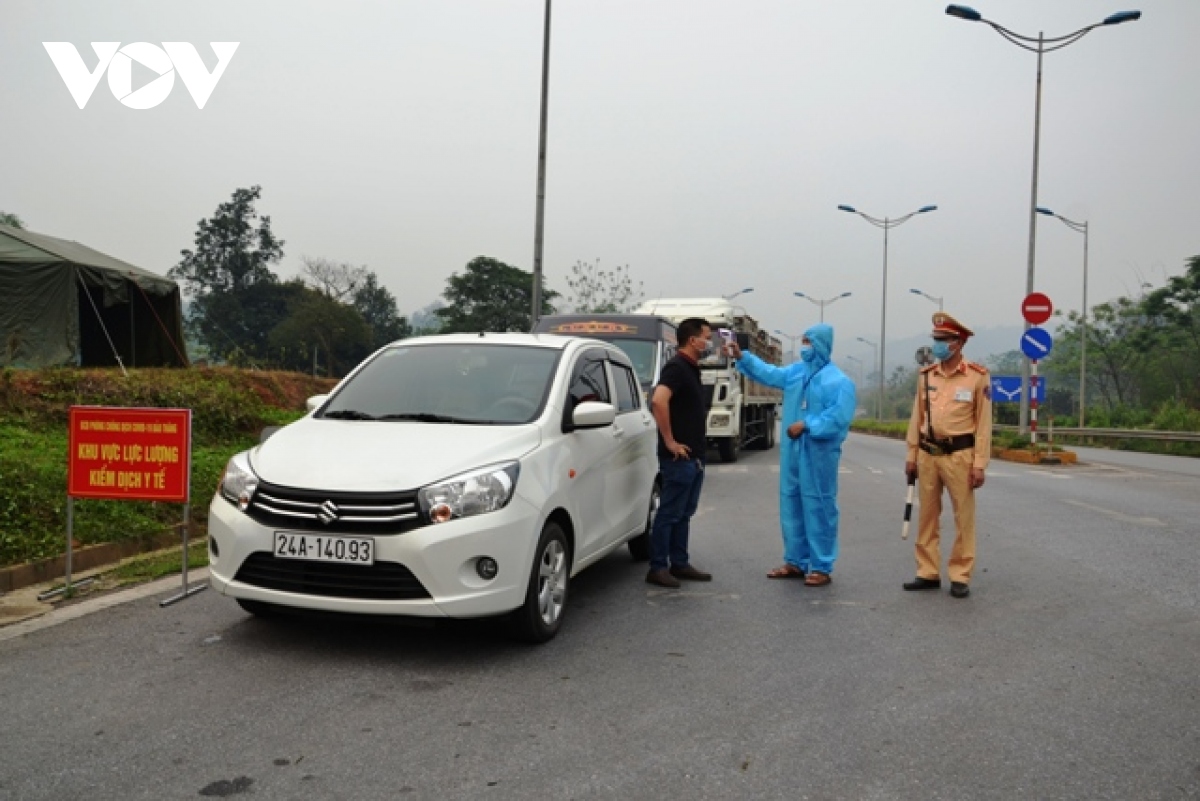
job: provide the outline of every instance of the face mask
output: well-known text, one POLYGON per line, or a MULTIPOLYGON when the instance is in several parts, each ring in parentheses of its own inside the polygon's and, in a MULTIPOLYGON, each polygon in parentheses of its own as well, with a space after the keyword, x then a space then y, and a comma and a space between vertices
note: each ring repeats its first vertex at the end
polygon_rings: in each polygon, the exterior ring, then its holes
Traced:
POLYGON ((811 362, 815 357, 815 351, 811 345, 805 345, 801 347, 800 356, 804 362, 811 362))
POLYGON ((932 348, 932 354, 937 361, 942 362, 949 360, 953 356, 949 343, 944 341, 934 340, 932 348))
POLYGON ((712 343, 711 340, 705 340, 703 346, 699 349, 698 360, 704 360, 710 358, 713 353, 712 343))

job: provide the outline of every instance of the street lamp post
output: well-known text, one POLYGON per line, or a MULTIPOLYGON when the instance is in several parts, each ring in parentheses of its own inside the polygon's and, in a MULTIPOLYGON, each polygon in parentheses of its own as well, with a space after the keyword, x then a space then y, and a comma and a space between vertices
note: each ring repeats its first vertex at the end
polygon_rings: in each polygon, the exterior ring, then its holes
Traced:
POLYGON ((551 0, 546 0, 544 22, 543 57, 541 83, 537 183, 536 188, 535 231, 532 297, 531 331, 536 327, 542 312, 543 282, 543 245, 544 223, 546 157, 548 105, 548 82, 551 24, 551 0))
POLYGON ((796 341, 802 338, 804 334, 796 335, 791 335, 779 329, 774 329, 774 332, 788 339, 790 344, 790 349, 791 361, 794 361, 796 357, 796 352, 795 345, 796 341))
POLYGON ((749 293, 754 291, 754 287, 748 287, 730 294, 720 296, 726 300, 731 300, 743 294, 749 293))
POLYGON ((1081 325, 1079 399, 1079 427, 1083 429, 1085 425, 1086 395, 1086 349, 1088 337, 1088 317, 1087 294, 1089 239, 1089 226, 1087 221, 1079 222, 1074 221, 1060 215, 1047 208, 1038 206, 1037 213, 1057 218, 1073 231, 1084 235, 1081 325))
POLYGON ((857 365, 858 383, 863 383, 863 361, 854 356, 847 354, 845 358, 853 362, 857 365))
POLYGON ((832 298, 826 299, 817 299, 805 294, 801 292, 793 292, 795 296, 803 298, 819 306, 820 310, 820 323, 824 321, 824 311, 825 307, 843 298, 851 296, 852 292, 845 292, 832 298))
MULTIPOLYGON (((881 377, 878 383, 878 391, 876 405, 876 419, 882 421, 882 403, 883 381, 881 377)), ((857 337, 857 341, 863 342, 872 348, 875 352, 874 363, 879 364, 878 360, 879 346, 872 342, 862 337, 857 337)))
POLYGON ((926 205, 901 217, 893 219, 887 218, 880 219, 858 211, 854 207, 842 204, 837 209, 850 213, 856 214, 876 227, 883 229, 884 235, 883 260, 883 273, 881 307, 881 328, 879 348, 879 371, 878 386, 881 405, 884 386, 884 365, 883 361, 886 357, 886 316, 887 294, 888 246, 888 236, 890 229, 899 226, 916 215, 935 211, 938 207, 934 205, 926 205))
POLYGON ((943 305, 944 297, 939 297, 933 296, 919 289, 913 288, 909 292, 922 296, 938 305, 939 311, 943 310, 943 305))
MULTIPOLYGON (((945 9, 945 14, 972 22, 982 22, 990 26, 1005 39, 1021 48, 1037 54, 1037 70, 1035 100, 1034 131, 1027 267, 1026 296, 1034 292, 1036 226, 1040 136, 1040 117, 1042 86, 1042 68, 1043 54, 1061 49, 1077 41, 1096 28, 1120 24, 1140 19, 1141 11, 1127 11, 1111 14, 1103 20, 1063 36, 1046 38, 1041 31, 1036 38, 1019 34, 985 18, 976 10, 968 6, 952 4, 945 9)), ((1028 358, 1023 360, 1022 383, 1019 423, 1021 433, 1028 432, 1029 414, 1029 394, 1030 362, 1028 358)), ((1026 323, 1027 330, 1031 324, 1026 323)))

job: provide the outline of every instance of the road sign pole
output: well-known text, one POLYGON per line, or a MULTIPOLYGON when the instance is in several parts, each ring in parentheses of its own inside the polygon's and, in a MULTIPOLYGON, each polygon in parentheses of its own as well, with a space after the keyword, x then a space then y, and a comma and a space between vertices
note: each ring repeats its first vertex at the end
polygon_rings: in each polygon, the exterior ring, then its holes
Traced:
POLYGON ((1037 445, 1037 424, 1038 412, 1037 389, 1038 381, 1037 360, 1033 358, 1030 362, 1031 373, 1030 376, 1030 387, 1031 391, 1029 400, 1030 418, 1030 436, 1032 445, 1037 445))

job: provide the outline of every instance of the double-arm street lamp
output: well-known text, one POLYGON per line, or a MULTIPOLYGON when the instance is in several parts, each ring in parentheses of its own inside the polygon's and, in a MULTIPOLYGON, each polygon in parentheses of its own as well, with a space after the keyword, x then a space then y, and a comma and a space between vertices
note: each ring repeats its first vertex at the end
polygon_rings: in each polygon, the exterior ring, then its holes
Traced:
MULTIPOLYGON (((945 14, 972 22, 982 22, 990 26, 1005 39, 1021 48, 1037 54, 1037 70, 1035 104, 1031 196, 1029 212, 1029 230, 1026 295, 1031 294, 1034 290, 1035 252, 1040 134, 1040 113, 1042 89, 1042 68, 1043 54, 1061 49, 1077 41, 1096 28, 1115 25, 1140 19, 1141 11, 1125 11, 1112 14, 1103 20, 1066 35, 1048 38, 1040 31, 1036 38, 1019 34, 985 18, 976 10, 968 6, 952 4, 946 8, 945 14)), ((1030 362, 1027 358, 1023 362, 1022 389, 1019 420, 1021 433, 1028 432, 1030 362)))
MULTIPOLYGON (((877 395, 876 408, 876 420, 882 420, 882 398, 883 382, 881 378, 878 384, 879 391, 877 395)), ((873 361, 878 364, 878 357, 879 347, 874 343, 862 337, 857 337, 857 341, 862 342, 873 348, 875 355, 873 361)))
POLYGON ((848 297, 853 293, 845 292, 832 298, 826 299, 817 299, 798 291, 793 293, 797 297, 803 298, 819 306, 820 310, 820 323, 824 321, 824 308, 829 305, 843 298, 848 297))
POLYGON ((879 364, 878 387, 881 405, 884 386, 884 360, 886 356, 886 317, 887 295, 888 247, 888 236, 890 229, 899 226, 916 215, 934 211, 939 207, 935 205, 927 205, 898 218, 886 218, 880 219, 858 211, 854 207, 847 205, 838 205, 838 209, 847 212, 856 214, 868 222, 884 231, 883 260, 883 275, 881 305, 881 327, 879 349, 879 364))
POLYGON ((1082 297, 1080 355, 1079 401, 1079 427, 1083 428, 1085 424, 1085 416, 1086 404, 1085 398, 1086 380, 1086 348, 1088 336, 1088 317, 1087 294, 1088 268, 1088 249, 1089 230, 1087 221, 1079 222, 1074 221, 1060 215, 1047 208, 1039 206, 1037 212, 1044 215, 1057 218, 1072 230, 1084 235, 1082 297))
POLYGON ((938 305, 939 310, 943 310, 944 297, 939 297, 933 296, 919 289, 913 288, 910 289, 910 293, 922 296, 934 303, 938 305))
POLYGON ((749 293, 754 291, 754 287, 748 287, 730 294, 720 296, 726 300, 731 300, 743 294, 749 293))

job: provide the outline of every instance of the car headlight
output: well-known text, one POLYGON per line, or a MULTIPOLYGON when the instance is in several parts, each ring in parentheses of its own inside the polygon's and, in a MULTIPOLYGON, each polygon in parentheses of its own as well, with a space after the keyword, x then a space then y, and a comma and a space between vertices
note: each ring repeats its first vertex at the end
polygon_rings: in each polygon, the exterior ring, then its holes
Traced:
POLYGON ((461 474, 421 489, 418 493, 418 499, 422 512, 431 523, 443 523, 455 519, 496 511, 506 506, 513 494, 519 474, 519 462, 509 462, 461 474))
POLYGON ((248 452, 242 452, 233 456, 227 464, 219 485, 219 492, 227 500, 235 505, 244 512, 248 507, 259 482, 258 478, 251 469, 249 463, 248 452))

